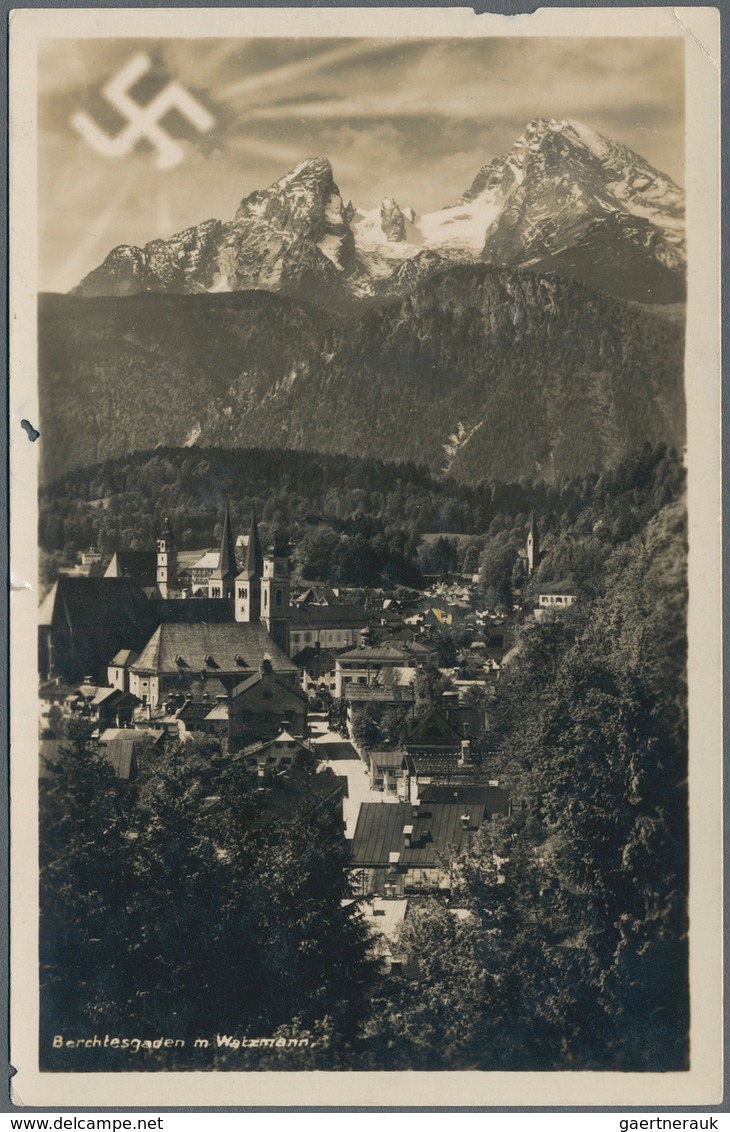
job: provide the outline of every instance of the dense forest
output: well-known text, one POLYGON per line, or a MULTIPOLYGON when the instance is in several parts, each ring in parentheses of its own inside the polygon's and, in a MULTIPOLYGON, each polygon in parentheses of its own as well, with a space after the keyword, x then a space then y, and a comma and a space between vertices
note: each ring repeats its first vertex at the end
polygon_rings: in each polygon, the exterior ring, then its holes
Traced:
MULTIPOLYGON (((86 1032, 90 1028, 127 1035, 163 1031, 167 1037, 188 1039, 209 1034, 210 1027, 269 1035, 288 1025, 305 1034, 324 1019, 334 1032, 350 1032, 362 1020, 365 984, 374 972, 364 926, 341 902, 347 896, 346 849, 335 810, 301 811, 290 824, 262 825, 256 820, 260 801, 256 783, 240 761, 216 773, 215 747, 203 742, 169 745, 163 754, 148 753, 137 784, 121 783, 91 742, 71 741, 42 802, 43 822, 41 877, 42 1052, 48 1067, 62 1067, 64 1052, 54 1054, 49 1035, 86 1032)), ((71 1057, 75 1069, 102 1066, 94 1050, 71 1057)), ((123 1054, 114 1068, 130 1068, 123 1054)))
POLYGON ((457 921, 440 902, 425 902, 405 923, 400 946, 420 964, 420 980, 391 984, 376 996, 370 1034, 379 1057, 381 1034, 388 1034, 388 1068, 436 1068, 677 1070, 687 1067, 689 1010, 687 962, 687 782, 685 514, 682 500, 668 503, 634 535, 607 555, 594 574, 595 596, 580 603, 569 620, 529 625, 522 634, 517 657, 500 679, 492 741, 492 770, 512 791, 514 815, 490 821, 461 865, 463 890, 470 917, 457 921))
POLYGON ((113 460, 68 474, 40 491, 40 536, 45 584, 52 580, 57 564, 72 564, 78 551, 93 545, 108 557, 117 549, 153 549, 164 519, 168 516, 180 549, 200 549, 218 544, 226 500, 235 530, 247 531, 255 506, 265 543, 279 530, 293 543, 295 573, 308 579, 366 586, 395 584, 420 585, 424 576, 449 570, 481 575, 500 600, 507 601, 510 577, 524 540, 530 511, 537 515, 546 553, 542 577, 582 584, 605 547, 630 536, 668 499, 675 496, 682 479, 682 467, 674 454, 647 446, 611 470, 552 486, 541 481, 466 485, 409 463, 389 464, 374 460, 265 449, 162 449, 113 460), (426 532, 441 536, 423 542, 426 532))
MULTIPOLYGON (((175 746, 148 761, 137 785, 123 784, 82 741, 72 742, 43 793, 42 854, 44 1057, 47 1068, 65 1068, 69 1054, 51 1048, 51 1035, 64 1029, 193 1037, 223 1031, 312 1036, 305 1049, 120 1052, 74 1051, 74 1065, 95 1069, 240 1068, 679 1070, 688 1060, 687 869, 686 521, 683 470, 674 456, 648 448, 614 471, 565 489, 565 497, 539 496, 546 546, 539 573, 573 577, 581 597, 568 618, 525 622, 510 663, 503 668, 484 739, 489 772, 511 791, 513 814, 488 821, 466 855, 453 863, 458 880, 452 900, 413 899, 397 945, 408 974, 388 976, 376 961, 356 903, 348 903, 345 848, 332 821, 303 812, 289 825, 255 829, 255 794, 240 770, 220 763, 211 745, 175 746)), ((425 474, 403 469, 402 491, 391 468, 362 465, 358 482, 339 480, 339 500, 350 509, 356 491, 368 492, 382 522, 395 523, 410 489, 433 509, 410 521, 430 525, 443 499, 425 474)), ((525 488, 493 515, 487 489, 464 493, 460 521, 486 533, 480 565, 504 580, 502 558, 536 498, 525 488)), ((95 470, 87 485, 90 500, 103 496, 109 476, 149 475, 148 459, 95 470)))
POLYGON ((539 478, 552 482, 612 466, 645 440, 681 448, 684 442, 683 336, 681 325, 567 279, 467 264, 441 272, 402 299, 348 318, 263 292, 197 295, 140 295, 111 299, 43 295, 39 311, 39 376, 43 475, 48 480, 72 468, 160 445, 238 446, 265 443, 272 447, 358 454, 388 460, 407 459, 463 480, 539 478))

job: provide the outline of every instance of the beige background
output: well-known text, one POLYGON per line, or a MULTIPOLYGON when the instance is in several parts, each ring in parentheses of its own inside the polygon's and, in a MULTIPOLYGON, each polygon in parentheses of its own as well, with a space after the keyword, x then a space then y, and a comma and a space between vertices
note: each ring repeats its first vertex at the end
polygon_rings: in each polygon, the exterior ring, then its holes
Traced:
POLYGON ((190 10, 24 10, 11 13, 10 413, 11 579, 11 1048, 16 1103, 41 1107, 156 1106, 384 1105, 395 1095, 399 1106, 632 1105, 683 1107, 719 1103, 722 1092, 721 684, 719 182, 719 15, 714 8, 554 9, 516 17, 481 15, 464 9, 190 10), (685 1073, 651 1074, 573 1073, 286 1073, 162 1073, 58 1074, 38 1072, 36 617, 37 613, 37 445, 30 444, 19 423, 24 418, 37 423, 36 314, 38 246, 36 109, 38 44, 45 39, 151 36, 206 37, 298 34, 327 37, 348 35, 404 38, 430 36, 657 36, 683 39, 686 59, 689 286, 687 359, 690 611, 691 1069, 685 1073))

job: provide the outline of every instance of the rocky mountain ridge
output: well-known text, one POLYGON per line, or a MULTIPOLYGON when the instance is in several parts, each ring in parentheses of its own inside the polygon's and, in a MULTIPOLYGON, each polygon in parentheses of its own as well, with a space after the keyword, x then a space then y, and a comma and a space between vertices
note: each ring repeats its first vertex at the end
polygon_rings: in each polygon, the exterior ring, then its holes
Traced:
POLYGON ((481 262, 563 275, 628 299, 657 303, 681 302, 685 292, 684 193, 673 182, 624 145, 602 137, 576 122, 534 119, 508 153, 480 168, 470 188, 452 205, 421 216, 388 195, 376 209, 362 210, 343 200, 327 157, 305 160, 269 187, 244 197, 232 221, 207 220, 166 240, 155 240, 141 248, 120 245, 74 291, 82 296, 125 295, 147 291, 190 293, 265 289, 333 308, 347 309, 404 295, 433 274, 453 264, 481 262))

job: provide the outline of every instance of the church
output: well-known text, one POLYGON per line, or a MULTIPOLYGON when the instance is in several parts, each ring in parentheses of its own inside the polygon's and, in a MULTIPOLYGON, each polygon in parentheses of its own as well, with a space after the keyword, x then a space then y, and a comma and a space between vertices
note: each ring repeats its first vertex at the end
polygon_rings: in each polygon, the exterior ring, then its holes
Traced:
MULTIPOLYGON (((185 595, 178 571, 178 549, 170 524, 166 519, 157 542, 155 557, 155 586, 151 586, 149 554, 139 556, 145 577, 134 577, 135 560, 119 551, 112 560, 118 569, 124 563, 132 573, 94 578, 59 578, 42 603, 39 618, 39 670, 42 679, 64 678, 71 681, 89 676, 100 679, 120 650, 133 650, 138 656, 137 669, 144 655, 148 681, 162 676, 158 661, 170 651, 160 643, 175 638, 176 655, 187 656, 199 675, 207 666, 201 662, 208 656, 221 666, 205 636, 216 630, 216 647, 226 665, 238 654, 245 670, 258 669, 264 653, 275 669, 289 665, 289 551, 281 539, 263 553, 257 523, 253 514, 244 565, 239 569, 229 511, 226 505, 218 562, 209 579, 208 598, 185 595)), ((152 701, 152 683, 147 683, 146 702, 152 701)), ((240 682, 243 673, 237 661, 234 670, 240 682)))
MULTIPOLYGON (((268 634, 284 653, 289 654, 289 548, 279 540, 263 554, 261 547, 255 511, 252 520, 243 569, 239 571, 236 559, 235 546, 228 508, 226 506, 218 565, 211 575, 209 582, 209 594, 212 599, 225 600, 232 604, 234 620, 242 624, 263 624, 268 634)), ((169 539, 159 541, 164 548, 169 547, 169 539)))

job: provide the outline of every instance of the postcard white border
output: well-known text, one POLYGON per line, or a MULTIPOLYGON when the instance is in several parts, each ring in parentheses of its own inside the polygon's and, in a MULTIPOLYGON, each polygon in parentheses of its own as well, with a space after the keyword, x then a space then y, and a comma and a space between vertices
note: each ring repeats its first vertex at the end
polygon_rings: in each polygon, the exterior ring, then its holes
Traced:
POLYGON ((718 1105, 722 1095, 722 875, 721 574, 719 190, 719 11, 714 8, 550 8, 521 16, 479 15, 468 9, 75 9, 17 10, 10 14, 10 454, 11 604, 10 617, 11 756, 11 1061, 18 1071, 13 1083, 16 1104, 43 1107, 285 1106, 381 1106, 397 1099, 398 1106, 665 1106, 718 1105), (682 37, 686 46, 689 287, 687 369, 690 548, 690 769, 691 881, 690 887, 691 1069, 684 1073, 270 1073, 41 1073, 38 1067, 37 677, 36 672, 38 446, 28 442, 19 420, 38 420, 36 349, 37 246, 36 55, 38 43, 45 38, 297 36, 331 37, 627 36, 682 37))

